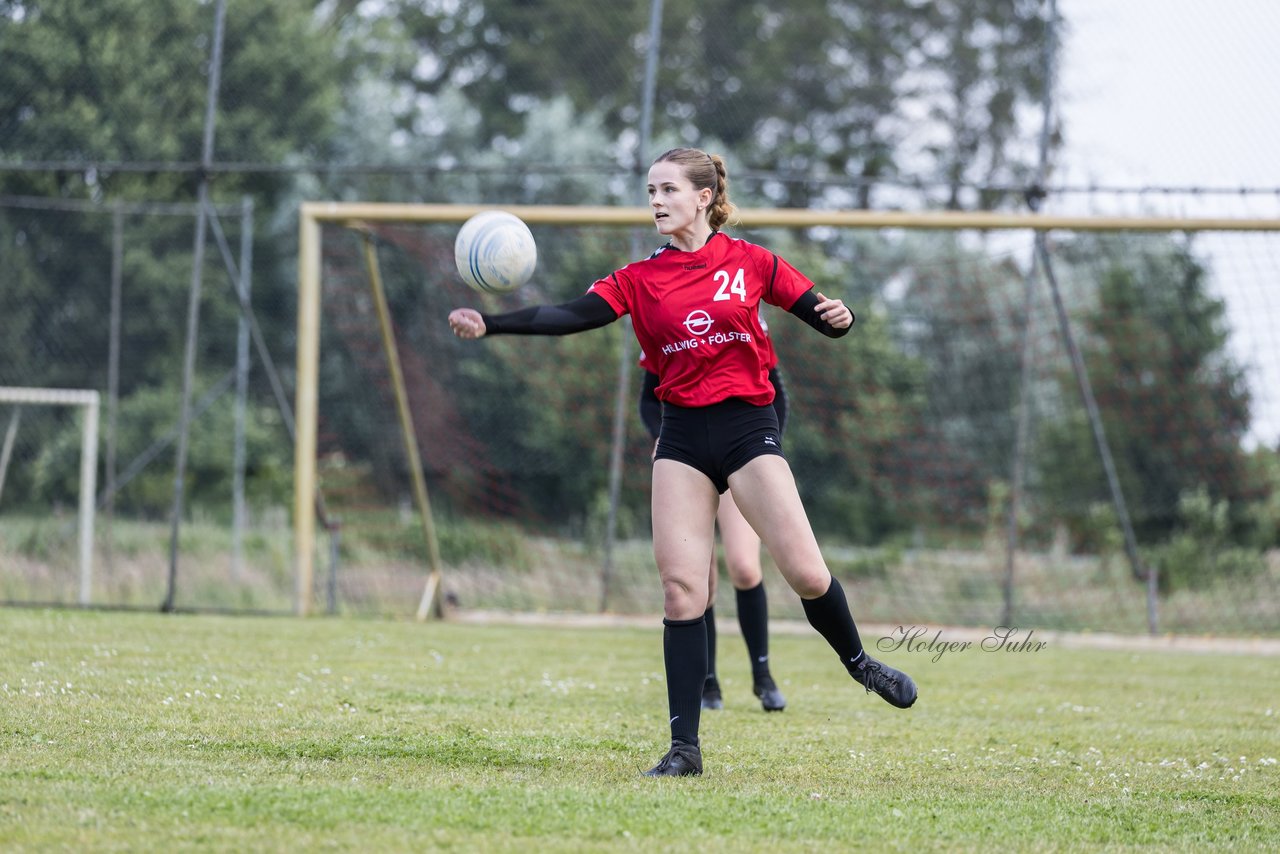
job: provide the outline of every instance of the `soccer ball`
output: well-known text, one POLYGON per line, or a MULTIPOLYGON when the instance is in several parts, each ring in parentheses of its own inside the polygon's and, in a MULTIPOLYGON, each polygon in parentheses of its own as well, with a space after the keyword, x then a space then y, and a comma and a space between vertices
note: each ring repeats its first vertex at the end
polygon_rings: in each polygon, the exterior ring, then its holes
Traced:
POLYGON ((537 260, 536 243, 527 225, 513 214, 497 210, 482 212, 467 220, 459 231, 455 241, 455 260, 459 273, 469 286, 478 291, 492 293, 507 293, 524 284, 532 276, 537 260))

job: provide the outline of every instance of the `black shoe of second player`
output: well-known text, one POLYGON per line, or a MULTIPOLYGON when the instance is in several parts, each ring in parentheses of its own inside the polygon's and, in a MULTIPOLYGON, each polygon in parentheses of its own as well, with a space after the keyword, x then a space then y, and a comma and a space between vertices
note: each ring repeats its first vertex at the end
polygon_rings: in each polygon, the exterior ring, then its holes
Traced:
POLYGON ((704 710, 718 710, 723 709, 723 701, 721 689, 717 680, 712 677, 708 677, 704 685, 701 701, 701 708, 704 710))
POLYGON ((758 677, 754 680, 753 691, 755 695, 760 701, 764 710, 768 712, 785 710, 786 701, 771 676, 766 675, 758 677))
POLYGON ((698 776, 702 774, 703 769, 702 760, 699 747, 687 744, 673 744, 666 755, 652 768, 644 772, 642 776, 653 777, 669 777, 698 776))
POLYGON ((858 663, 850 668, 850 673, 855 680, 864 686, 867 692, 877 694, 892 705, 899 708, 909 708, 917 699, 917 689, 914 682, 907 674, 872 658, 864 652, 858 663))

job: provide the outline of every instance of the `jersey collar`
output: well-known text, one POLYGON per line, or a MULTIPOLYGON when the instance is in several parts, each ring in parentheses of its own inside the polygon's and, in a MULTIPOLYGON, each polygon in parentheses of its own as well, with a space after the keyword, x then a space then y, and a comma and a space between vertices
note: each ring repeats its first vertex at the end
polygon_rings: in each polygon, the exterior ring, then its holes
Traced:
MULTIPOLYGON (((721 233, 719 230, 712 230, 703 246, 691 251, 690 253, 699 251, 709 245, 712 239, 716 236, 721 233)), ((662 247, 663 250, 680 251, 686 251, 673 246, 673 245, 670 241, 662 247)))

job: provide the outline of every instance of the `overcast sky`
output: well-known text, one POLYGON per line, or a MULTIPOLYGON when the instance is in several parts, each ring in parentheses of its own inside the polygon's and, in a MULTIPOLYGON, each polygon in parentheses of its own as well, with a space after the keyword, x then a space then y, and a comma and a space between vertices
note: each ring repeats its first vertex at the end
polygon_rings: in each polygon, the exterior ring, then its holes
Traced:
MULTIPOLYGON (((1070 196, 1050 201, 1049 212, 1260 217, 1280 218, 1280 125, 1280 0, 1058 0, 1059 15, 1066 21, 1059 78, 1061 97, 1057 108, 1064 126, 1064 145, 1049 184, 1143 187, 1258 188, 1274 191, 1266 195, 1070 196)), ((1280 234, 1252 235, 1224 234, 1197 238, 1197 248, 1208 257, 1216 290, 1227 302, 1233 356, 1248 368, 1253 396, 1253 441, 1275 446, 1280 437, 1280 234)))
POLYGON ((1067 21, 1060 77, 1060 113, 1066 125, 1065 179, 1109 183, 1280 188, 1280 0, 1058 0, 1059 13, 1067 21))

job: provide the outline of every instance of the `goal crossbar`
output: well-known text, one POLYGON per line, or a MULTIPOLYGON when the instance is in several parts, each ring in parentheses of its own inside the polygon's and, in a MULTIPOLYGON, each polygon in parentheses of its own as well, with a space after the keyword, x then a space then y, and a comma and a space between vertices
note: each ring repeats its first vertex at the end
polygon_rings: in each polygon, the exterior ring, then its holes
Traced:
MULTIPOLYGON (((479 212, 501 208, 534 225, 590 225, 606 227, 645 227, 653 224, 649 207, 536 205, 408 204, 313 201, 299 205, 298 309, 294 517, 297 614, 306 616, 311 606, 315 543, 314 501, 317 487, 316 462, 318 423, 322 229, 325 224, 352 227, 375 223, 461 223, 479 212)), ((744 227, 970 230, 1208 232, 1280 232, 1280 219, 1201 217, 1197 218, 1086 216, 949 211, 928 212, 760 208, 739 210, 738 224, 744 227)))

